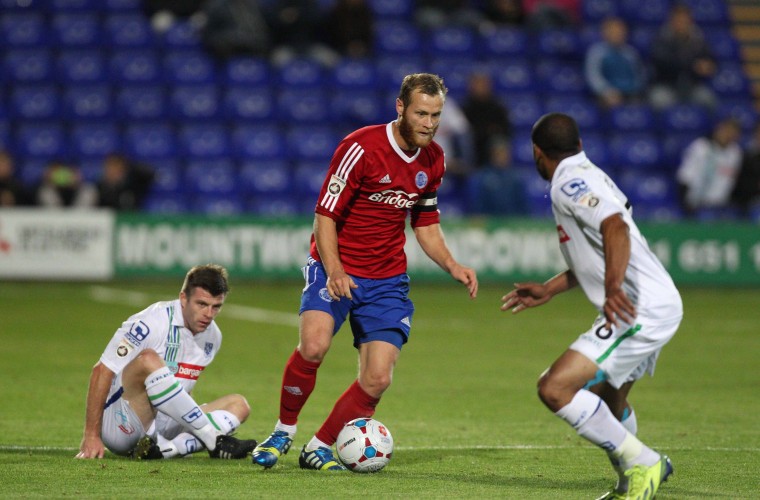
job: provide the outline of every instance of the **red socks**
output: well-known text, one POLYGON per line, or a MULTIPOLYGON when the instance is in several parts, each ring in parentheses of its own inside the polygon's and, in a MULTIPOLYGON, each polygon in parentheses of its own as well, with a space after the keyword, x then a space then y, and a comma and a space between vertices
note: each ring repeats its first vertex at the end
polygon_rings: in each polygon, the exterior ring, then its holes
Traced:
POLYGON ((296 425, 299 413, 308 399, 316 384, 317 370, 321 364, 317 362, 310 362, 304 359, 296 349, 287 362, 284 371, 282 385, 280 405, 280 414, 279 418, 282 423, 288 425, 296 425))
POLYGON ((336 403, 332 411, 322 426, 316 434, 318 439, 326 444, 331 445, 336 441, 338 434, 345 423, 353 419, 361 417, 371 417, 375 412, 379 399, 371 396, 364 391, 360 386, 357 380, 343 393, 336 403))

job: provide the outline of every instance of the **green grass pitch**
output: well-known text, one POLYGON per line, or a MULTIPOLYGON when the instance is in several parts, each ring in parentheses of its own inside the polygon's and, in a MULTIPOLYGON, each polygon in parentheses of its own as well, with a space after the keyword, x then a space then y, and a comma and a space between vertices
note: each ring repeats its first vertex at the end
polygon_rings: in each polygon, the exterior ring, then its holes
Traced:
MULTIPOLYGON (((594 311, 579 291, 570 292, 542 307, 513 316, 499 311, 500 298, 508 287, 484 286, 475 302, 468 299, 464 287, 444 284, 411 284, 416 310, 411 340, 403 350, 391 386, 375 414, 393 433, 397 450, 387 468, 378 474, 322 474, 298 469, 297 451, 319 426, 334 401, 356 375, 357 363, 348 330, 340 331, 319 374, 316 389, 301 416, 294 449, 272 470, 263 470, 246 461, 212 461, 204 454, 179 460, 137 462, 111 455, 100 461, 73 460, 81 437, 86 387, 91 369, 120 321, 152 302, 177 297, 179 281, 125 281, 98 284, 5 282, 0 285, 0 497, 169 498, 535 498, 592 499, 609 489, 615 478, 605 456, 542 406, 535 394, 536 378, 594 318, 594 311)), ((659 499, 758 498, 760 463, 760 290, 744 289, 684 288, 685 318, 680 331, 662 353, 655 377, 641 380, 630 396, 638 414, 640 438, 673 458, 676 474, 660 489, 659 499)), ((217 358, 197 384, 195 397, 202 402, 233 391, 245 395, 253 407, 250 419, 238 430, 241 437, 265 438, 276 420, 282 366, 298 341, 294 322, 302 284, 234 282, 232 291, 218 319, 225 340, 217 358)))

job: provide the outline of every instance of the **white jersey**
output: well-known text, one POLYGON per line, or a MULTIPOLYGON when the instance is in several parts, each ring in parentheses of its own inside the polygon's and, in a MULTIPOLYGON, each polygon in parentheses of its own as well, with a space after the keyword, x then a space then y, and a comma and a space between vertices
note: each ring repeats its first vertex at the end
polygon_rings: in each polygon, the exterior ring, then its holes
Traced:
POLYGON ((199 376, 211 362, 221 346, 222 337, 221 332, 213 320, 205 331, 194 335, 185 327, 180 300, 158 302, 128 318, 116 332, 99 360, 116 374, 109 395, 109 401, 121 389, 119 381, 122 370, 144 349, 151 349, 164 359, 165 363, 187 392, 191 392, 199 376))
POLYGON ((640 317, 656 320, 670 319, 682 316, 682 305, 680 296, 669 274, 650 248, 633 220, 627 198, 607 175, 587 158, 583 151, 576 155, 565 159, 558 165, 551 182, 552 209, 556 221, 561 251, 568 266, 575 275, 588 298, 601 314, 605 298, 605 266, 601 228, 601 223, 611 215, 620 214, 629 228, 631 244, 631 255, 622 287, 635 306, 640 317))

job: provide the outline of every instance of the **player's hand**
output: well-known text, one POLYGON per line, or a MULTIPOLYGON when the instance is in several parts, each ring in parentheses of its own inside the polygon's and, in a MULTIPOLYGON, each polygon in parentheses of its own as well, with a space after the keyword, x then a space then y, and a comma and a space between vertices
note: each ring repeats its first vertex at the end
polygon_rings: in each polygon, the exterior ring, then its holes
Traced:
POLYGON ((359 287, 350 276, 341 270, 333 273, 328 277, 326 285, 327 290, 330 296, 334 300, 339 300, 343 297, 345 297, 352 301, 351 290, 359 287))
POLYGON ((605 301, 603 307, 604 314, 607 321, 606 328, 611 329, 612 326, 619 327, 618 320, 619 319, 631 325, 634 321, 637 313, 635 307, 629 298, 621 288, 607 291, 605 301))
POLYGON ((456 280, 464 284, 467 288, 471 299, 476 298, 478 289, 478 282, 476 272, 472 269, 468 267, 457 264, 451 271, 451 276, 456 280))
POLYGON ((546 287, 542 284, 536 283, 516 283, 513 290, 501 298, 503 303, 500 308, 503 312, 511 309, 513 314, 515 314, 527 308, 540 306, 549 301, 553 297, 548 292, 546 287))
POLYGON ((83 438, 83 439, 80 445, 80 452, 74 458, 81 459, 103 458, 105 453, 105 448, 103 442, 99 437, 92 437, 90 438, 83 438))

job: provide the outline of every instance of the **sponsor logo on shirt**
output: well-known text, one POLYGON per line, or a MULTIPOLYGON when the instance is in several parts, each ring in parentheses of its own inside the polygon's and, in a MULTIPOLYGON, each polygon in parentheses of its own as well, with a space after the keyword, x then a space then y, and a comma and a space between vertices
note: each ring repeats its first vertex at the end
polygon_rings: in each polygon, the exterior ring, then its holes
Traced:
POLYGON ((557 229, 559 238, 559 241, 561 244, 570 241, 570 238, 566 232, 561 225, 557 225, 557 229))
POLYGON ((560 188, 563 194, 573 199, 573 201, 578 201, 583 194, 587 193, 589 189, 585 181, 579 178, 574 178, 564 184, 560 188))
POLYGON ((419 195, 415 193, 410 194, 400 190, 386 190, 372 194, 367 198, 371 201, 391 205, 397 208, 408 209, 414 206, 419 195))
POLYGON ((149 335, 150 331, 149 327, 141 320, 132 324, 129 331, 126 335, 128 341, 135 346, 139 346, 144 339, 149 335))
POLYGON ((197 380, 202 372, 206 368, 203 366, 201 366, 183 363, 179 363, 176 372, 175 377, 193 380, 197 380))
POLYGON ((391 179, 388 173, 385 176, 380 179, 379 183, 386 184, 391 183, 391 179))

